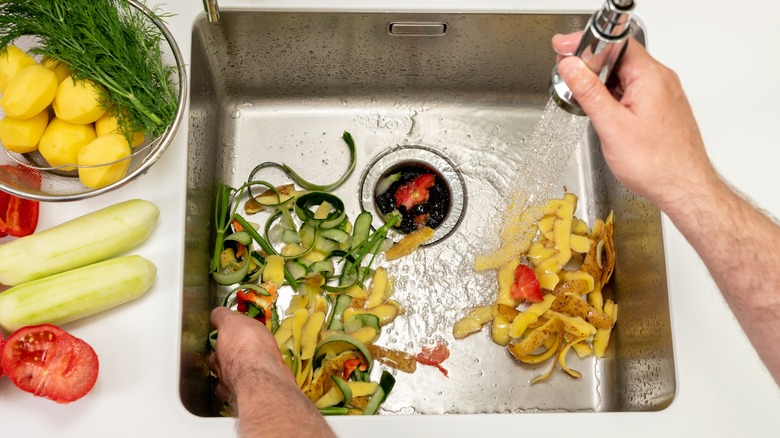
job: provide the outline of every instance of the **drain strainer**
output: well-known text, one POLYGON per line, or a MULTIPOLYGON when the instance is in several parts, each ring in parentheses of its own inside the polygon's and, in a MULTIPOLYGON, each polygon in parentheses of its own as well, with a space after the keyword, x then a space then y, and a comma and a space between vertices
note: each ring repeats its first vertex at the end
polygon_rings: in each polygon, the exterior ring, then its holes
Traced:
POLYGON ((406 234, 419 226, 427 225, 434 229, 434 235, 425 245, 430 245, 439 241, 450 235, 460 221, 465 208, 466 198, 465 185, 460 174, 450 160, 434 150, 419 145, 408 145, 394 148, 377 157, 368 167, 363 176, 360 187, 360 195, 362 208, 372 213, 374 220, 373 226, 377 228, 383 225, 385 215, 394 209, 399 210, 404 218, 397 232, 406 234), (417 189, 424 192, 425 202, 419 202, 417 189), (414 193, 410 196, 406 196, 409 191, 414 193))

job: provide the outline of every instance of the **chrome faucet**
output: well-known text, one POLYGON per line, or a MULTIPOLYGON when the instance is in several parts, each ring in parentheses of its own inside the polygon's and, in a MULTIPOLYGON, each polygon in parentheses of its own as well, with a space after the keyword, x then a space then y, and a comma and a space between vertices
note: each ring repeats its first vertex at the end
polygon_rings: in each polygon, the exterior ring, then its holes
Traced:
MULTIPOLYGON (((592 15, 585 29, 579 45, 574 55, 580 57, 590 69, 598 75, 602 82, 606 82, 625 50, 630 30, 630 16, 634 6, 634 0, 607 0, 602 8, 592 15)), ((558 68, 557 64, 553 67, 550 91, 553 100, 563 109, 573 114, 584 116, 584 112, 573 96, 569 88, 558 74, 558 68)))
POLYGON ((203 0, 204 10, 205 8, 205 13, 207 18, 210 23, 215 23, 219 22, 219 9, 218 0, 203 0))

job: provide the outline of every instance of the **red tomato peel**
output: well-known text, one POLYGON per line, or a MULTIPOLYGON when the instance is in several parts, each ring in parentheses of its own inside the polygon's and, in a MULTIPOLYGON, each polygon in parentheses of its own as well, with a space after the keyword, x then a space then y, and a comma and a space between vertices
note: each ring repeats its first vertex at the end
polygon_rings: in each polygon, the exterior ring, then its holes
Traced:
POLYGON ((46 324, 37 326, 24 327, 11 334, 2 350, 1 362, 3 371, 17 387, 27 392, 64 404, 80 399, 92 389, 97 379, 99 367, 97 356, 92 348, 84 341, 69 334, 56 326, 46 324))
POLYGON ((417 205, 423 204, 429 200, 429 189, 435 185, 435 176, 431 174, 423 174, 406 183, 402 184, 397 190, 394 195, 396 205, 404 206, 408 211, 417 205))
POLYGON ((422 350, 416 357, 416 361, 421 364, 426 365, 435 366, 446 377, 448 377, 448 372, 441 364, 449 357, 450 353, 446 345, 442 343, 439 343, 434 347, 423 346, 422 350))
POLYGON ((521 264, 515 269, 514 276, 514 281, 511 287, 511 296, 516 300, 523 300, 533 302, 539 302, 543 300, 543 296, 538 279, 532 269, 527 266, 521 264))

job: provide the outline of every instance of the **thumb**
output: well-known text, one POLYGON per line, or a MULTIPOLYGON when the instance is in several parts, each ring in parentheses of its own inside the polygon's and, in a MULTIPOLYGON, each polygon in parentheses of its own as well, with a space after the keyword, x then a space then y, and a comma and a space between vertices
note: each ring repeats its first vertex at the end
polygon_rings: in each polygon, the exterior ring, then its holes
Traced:
POLYGON ((587 67, 581 59, 575 56, 570 56, 561 60, 558 65, 558 73, 571 91, 574 97, 596 127, 600 121, 612 117, 621 107, 595 73, 587 67))
POLYGON ((219 327, 223 322, 227 318, 234 312, 226 307, 222 306, 218 306, 211 311, 210 316, 210 321, 214 327, 219 327))

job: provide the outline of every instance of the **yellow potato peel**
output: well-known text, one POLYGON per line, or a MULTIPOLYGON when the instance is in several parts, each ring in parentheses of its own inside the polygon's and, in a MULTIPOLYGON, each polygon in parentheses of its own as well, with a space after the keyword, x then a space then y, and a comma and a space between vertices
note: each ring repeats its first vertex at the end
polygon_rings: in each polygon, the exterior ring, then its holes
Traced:
POLYGON ((470 312, 453 326, 453 333, 457 340, 481 330, 484 325, 492 321, 491 334, 493 341, 500 345, 506 345, 511 355, 520 362, 538 364, 555 357, 548 371, 532 380, 532 385, 549 378, 557 364, 569 375, 575 378, 581 377, 581 373, 568 367, 565 356, 571 348, 582 358, 589 356, 603 357, 616 318, 617 306, 610 300, 604 301, 603 287, 610 280, 615 268, 614 213, 610 212, 606 220, 597 218, 591 231, 587 223, 574 215, 579 200, 573 193, 565 193, 561 199, 551 199, 542 208, 532 208, 527 205, 527 198, 518 195, 510 204, 501 233, 501 247, 492 254, 476 256, 475 271, 497 270, 499 286, 493 306, 483 306, 470 312), (520 263, 527 263, 532 267, 544 295, 543 301, 526 307, 511 297, 514 270, 520 263))

